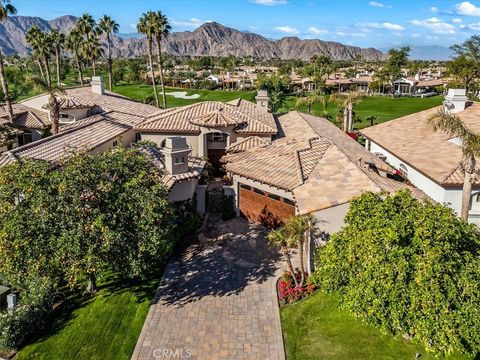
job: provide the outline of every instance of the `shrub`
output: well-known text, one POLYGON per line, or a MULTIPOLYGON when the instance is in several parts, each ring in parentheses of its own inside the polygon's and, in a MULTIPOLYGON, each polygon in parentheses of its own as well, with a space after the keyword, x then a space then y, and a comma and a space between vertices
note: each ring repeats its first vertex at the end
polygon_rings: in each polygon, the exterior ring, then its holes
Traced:
POLYGON ((456 350, 472 355, 480 352, 480 270, 478 257, 480 249, 480 234, 477 228, 459 219, 452 210, 442 205, 428 202, 420 203, 407 190, 392 196, 383 197, 368 192, 352 202, 342 230, 333 236, 327 246, 320 248, 316 258, 315 282, 324 291, 338 293, 341 306, 369 322, 387 331, 410 335, 424 342, 428 350, 441 354, 448 354, 456 350))
MULTIPOLYGON (((296 302, 312 294, 315 290, 315 286, 313 283, 309 283, 303 287, 295 286, 292 276, 291 272, 285 272, 279 281, 278 288, 279 286, 279 300, 281 305, 291 304, 296 302)), ((300 273, 296 273, 297 280, 300 280, 300 273)))

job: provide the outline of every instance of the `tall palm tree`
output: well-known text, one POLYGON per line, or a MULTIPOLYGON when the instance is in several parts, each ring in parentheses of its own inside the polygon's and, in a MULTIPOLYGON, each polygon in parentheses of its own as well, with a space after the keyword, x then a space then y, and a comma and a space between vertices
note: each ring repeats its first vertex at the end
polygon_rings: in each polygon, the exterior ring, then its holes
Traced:
POLYGON ((146 35, 147 45, 148 58, 150 69, 150 73, 154 95, 157 107, 159 107, 159 102, 156 84, 155 74, 153 66, 152 55, 152 45, 153 39, 155 35, 155 15, 151 10, 141 16, 137 25, 137 31, 142 34, 146 35))
POLYGON ((110 34, 119 32, 119 27, 118 23, 112 20, 110 16, 105 15, 98 21, 98 27, 105 33, 107 42, 108 62, 109 84, 109 90, 112 91, 112 66, 111 47, 111 43, 110 34))
POLYGON ((25 38, 28 44, 30 44, 32 51, 32 57, 34 58, 38 65, 42 77, 46 82, 45 71, 42 56, 39 49, 42 35, 40 28, 36 25, 33 25, 26 33, 25 38))
POLYGON ((58 30, 52 30, 52 32, 48 35, 50 36, 50 40, 54 48, 55 53, 56 69, 57 85, 61 84, 60 72, 61 66, 61 59, 62 53, 61 53, 65 43, 65 36, 63 33, 59 33, 58 30))
POLYGON ((289 239, 287 235, 285 227, 280 227, 280 228, 272 230, 268 233, 267 238, 270 244, 274 246, 279 248, 283 255, 287 263, 290 272, 291 272, 295 286, 299 286, 296 278, 294 269, 291 261, 290 252, 291 244, 289 243, 289 239))
POLYGON ((96 76, 96 59, 97 59, 103 55, 103 51, 101 42, 95 37, 90 37, 92 38, 87 38, 83 43, 82 52, 84 57, 90 60, 92 67, 93 76, 96 76))
POLYGON ((167 103, 163 75, 163 70, 161 45, 162 39, 167 37, 171 30, 171 27, 166 16, 159 11, 153 14, 155 15, 155 33, 154 35, 156 43, 157 51, 157 57, 158 69, 160 76, 160 84, 162 92, 163 98, 163 108, 167 108, 167 103))
POLYGON ((306 277, 305 266, 305 245, 308 240, 307 235, 313 233, 316 228, 316 222, 314 217, 310 214, 308 215, 296 216, 292 217, 287 220, 285 225, 287 236, 289 239, 289 243, 293 244, 297 244, 299 254, 300 262, 300 273, 301 277, 300 279, 299 286, 302 287, 304 283, 306 277))
POLYGON ((356 103, 360 102, 364 95, 363 93, 354 91, 350 91, 346 93, 335 93, 330 96, 330 101, 335 102, 338 106, 340 110, 343 115, 343 129, 345 132, 349 132, 353 130, 353 110, 356 103))
MULTIPOLYGON (((4 99, 7 109, 9 116, 9 120, 12 121, 13 119, 13 110, 9 93, 7 81, 5 74, 4 67, 3 55, 0 50, 0 82, 2 87, 2 91, 4 95, 4 99)), ((12 4, 11 6, 10 0, 0 0, 0 23, 6 20, 9 17, 7 16, 16 14, 16 9, 12 4)))
POLYGON ((34 26, 35 27, 30 28, 26 35, 26 39, 32 47, 33 53, 43 67, 43 76, 45 81, 51 85, 50 59, 52 54, 53 41, 49 34, 42 32, 38 27, 34 26))
POLYGON ((90 14, 86 13, 79 18, 78 18, 75 26, 79 31, 82 35, 83 35, 88 39, 94 37, 95 26, 96 24, 94 19, 90 14))
POLYGON ((440 130, 444 132, 449 136, 460 138, 462 141, 461 147, 462 151, 462 159, 460 165, 464 173, 464 178, 462 194, 462 201, 460 217, 467 222, 471 197, 472 185, 475 180, 476 162, 476 157, 480 156, 480 133, 476 133, 466 126, 459 117, 441 110, 429 118, 428 122, 432 129, 436 131, 440 130))
POLYGON ((60 104, 57 98, 65 93, 64 89, 59 85, 53 85, 48 83, 43 79, 35 76, 28 79, 28 82, 32 84, 34 88, 40 91, 45 91, 49 94, 48 103, 46 107, 49 112, 49 116, 52 123, 52 128, 51 130, 52 134, 57 134, 59 131, 60 109, 60 104))
POLYGON ((84 85, 83 76, 82 66, 80 56, 83 45, 84 40, 79 30, 74 28, 70 32, 66 37, 65 42, 65 48, 73 54, 76 61, 77 67, 79 74, 79 79, 82 86, 84 85))
POLYGON ((325 97, 321 95, 315 94, 311 94, 305 97, 301 97, 297 98, 296 103, 296 107, 298 110, 301 106, 306 105, 308 109, 308 114, 311 114, 311 110, 312 106, 316 103, 322 104, 326 110, 327 104, 325 97))

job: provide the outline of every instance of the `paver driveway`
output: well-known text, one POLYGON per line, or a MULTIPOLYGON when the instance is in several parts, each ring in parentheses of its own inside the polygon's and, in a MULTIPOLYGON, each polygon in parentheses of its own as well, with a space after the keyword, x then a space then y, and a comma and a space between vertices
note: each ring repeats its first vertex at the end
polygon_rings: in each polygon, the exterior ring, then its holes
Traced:
POLYGON ((131 359, 203 359, 207 360, 226 359, 261 359, 284 360, 284 352, 279 313, 276 299, 275 280, 285 267, 279 253, 268 246, 265 237, 266 233, 263 227, 249 223, 244 219, 237 218, 227 222, 209 223, 204 235, 199 235, 199 243, 188 248, 179 259, 172 260, 167 267, 153 304, 150 310, 131 359))

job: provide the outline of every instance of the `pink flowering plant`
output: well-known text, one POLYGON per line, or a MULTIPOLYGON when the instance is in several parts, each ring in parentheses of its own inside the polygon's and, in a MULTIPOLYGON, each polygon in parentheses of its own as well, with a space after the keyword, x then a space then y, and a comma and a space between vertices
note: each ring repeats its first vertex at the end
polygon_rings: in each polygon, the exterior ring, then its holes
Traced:
MULTIPOLYGON (((291 304, 305 298, 313 293, 315 289, 315 284, 306 284, 302 286, 296 285, 291 272, 285 272, 280 279, 278 285, 278 290, 279 300, 281 305, 291 304)), ((296 272, 297 284, 299 282, 301 275, 298 271, 296 272)))

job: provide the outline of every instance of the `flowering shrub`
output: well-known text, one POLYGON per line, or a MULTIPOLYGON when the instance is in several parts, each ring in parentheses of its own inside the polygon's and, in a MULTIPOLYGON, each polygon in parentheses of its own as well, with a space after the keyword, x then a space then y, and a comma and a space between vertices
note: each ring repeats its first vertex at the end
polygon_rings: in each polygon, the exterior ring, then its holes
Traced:
MULTIPOLYGON (((285 272, 283 276, 280 279, 278 284, 279 294, 279 300, 281 305, 291 304, 296 302, 306 297, 314 292, 315 288, 315 284, 306 284, 302 287, 298 286, 295 286, 291 272, 285 272)), ((296 274, 297 281, 301 280, 300 279, 300 274, 298 271, 296 274)))

